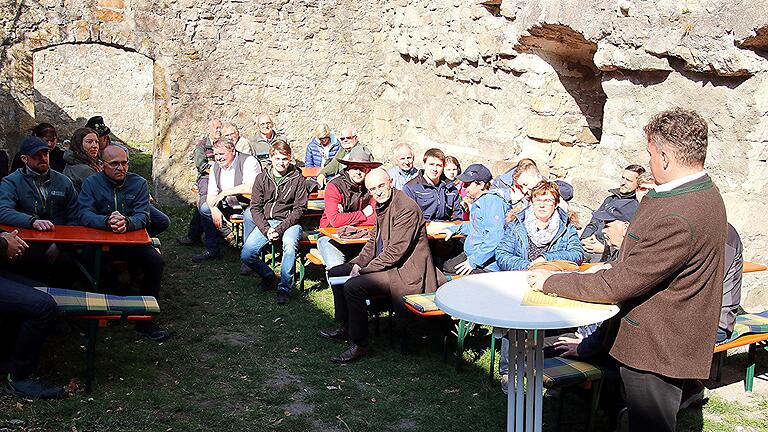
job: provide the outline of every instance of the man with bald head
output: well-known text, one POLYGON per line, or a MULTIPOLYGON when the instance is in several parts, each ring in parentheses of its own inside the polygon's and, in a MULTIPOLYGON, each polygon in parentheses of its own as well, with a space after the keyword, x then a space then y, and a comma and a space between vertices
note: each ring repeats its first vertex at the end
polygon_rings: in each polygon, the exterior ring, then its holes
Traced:
POLYGON ((281 132, 274 129, 274 122, 270 115, 266 113, 260 113, 257 118, 257 125, 259 130, 258 134, 249 140, 250 150, 248 153, 260 159, 267 159, 272 146, 277 140, 288 141, 284 133, 281 132))
POLYGON ((395 147, 394 151, 393 160, 395 166, 389 169, 388 173, 393 180, 393 184, 396 189, 402 190, 404 185, 414 178, 418 176, 419 171, 414 166, 414 155, 413 150, 409 144, 401 143, 395 147))
POLYGON ((342 146, 336 154, 320 171, 317 177, 317 181, 320 188, 324 188, 327 182, 337 176, 343 171, 345 167, 340 161, 355 148, 359 146, 364 148, 367 152, 373 154, 370 150, 363 146, 360 142, 358 138, 356 129, 351 126, 346 126, 340 130, 339 140, 342 146))
POLYGON ((347 263, 331 268, 328 273, 330 277, 351 276, 344 285, 333 286, 335 318, 341 325, 337 329, 320 331, 322 337, 330 339, 351 339, 353 345, 330 361, 341 364, 348 363, 368 354, 368 320, 366 299, 390 295, 395 308, 402 308, 402 295, 430 292, 434 292, 444 278, 434 266, 429 248, 426 230, 426 223, 417 204, 401 191, 393 188, 391 178, 383 168, 377 168, 370 171, 365 178, 365 184, 376 204, 375 230, 358 256, 347 263))
MULTIPOLYGON (((78 200, 81 210, 81 224, 90 227, 118 233, 122 233, 146 228, 149 221, 149 190, 147 182, 139 175, 128 172, 128 152, 124 147, 112 144, 104 148, 101 152, 102 171, 88 177, 84 180, 78 200)), ((142 270, 144 274, 143 282, 140 289, 140 294, 158 297, 164 265, 164 260, 151 244, 146 245, 112 246, 109 252, 111 258, 128 262, 130 266, 142 270)), ((171 334, 167 331, 162 329, 152 321, 136 321, 136 331, 147 338, 159 342, 166 340, 171 334)))

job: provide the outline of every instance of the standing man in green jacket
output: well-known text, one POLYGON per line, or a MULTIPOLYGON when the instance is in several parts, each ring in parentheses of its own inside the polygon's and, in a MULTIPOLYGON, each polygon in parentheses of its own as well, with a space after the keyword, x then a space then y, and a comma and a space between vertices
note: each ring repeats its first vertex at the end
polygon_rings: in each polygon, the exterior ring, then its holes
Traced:
POLYGON ((612 268, 589 274, 552 274, 548 272, 531 272, 529 284, 547 293, 579 300, 619 304, 620 327, 609 354, 621 364, 620 372, 626 395, 630 431, 675 431, 677 414, 681 401, 683 384, 690 379, 706 379, 709 375, 713 348, 720 315, 727 225, 724 203, 716 186, 704 170, 708 129, 706 121, 693 111, 676 108, 656 115, 645 127, 651 170, 658 184, 643 200, 623 242, 618 261, 612 268))

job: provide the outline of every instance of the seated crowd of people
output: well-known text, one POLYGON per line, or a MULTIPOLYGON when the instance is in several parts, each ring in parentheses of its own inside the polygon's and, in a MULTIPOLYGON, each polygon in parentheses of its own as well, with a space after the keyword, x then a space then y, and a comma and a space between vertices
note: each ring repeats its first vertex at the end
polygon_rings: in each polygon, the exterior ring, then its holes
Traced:
MULTIPOLYGON (((523 159, 495 177, 487 166, 475 162, 462 170, 459 160, 437 148, 426 150, 417 169, 412 147, 401 143, 393 149, 392 167, 386 170, 361 141, 355 128, 347 125, 334 134, 329 126, 319 124, 307 146, 303 162, 294 160, 295 151, 267 113, 257 117, 259 133, 251 139, 242 138, 236 125, 213 119, 207 123, 206 135, 194 144, 193 157, 197 173, 198 208, 179 244, 202 244, 203 250, 191 259, 197 264, 221 258, 221 241, 234 238, 233 227, 228 222, 235 213, 243 216, 243 241, 239 265, 242 276, 258 276, 263 290, 275 290, 277 304, 287 304, 293 287, 296 261, 303 232, 302 222, 311 192, 323 191, 324 208, 318 227, 373 227, 364 244, 343 244, 321 234, 316 243, 329 278, 349 276, 345 283, 332 286, 337 327, 319 332, 322 338, 351 341, 351 345, 330 360, 337 363, 350 363, 369 354, 367 299, 389 296, 397 313, 404 295, 433 292, 450 277, 489 272, 531 269, 544 262, 562 260, 576 263, 603 262, 591 272, 607 269, 619 258, 623 240, 644 196, 657 185, 652 175, 637 163, 624 167, 617 189, 612 189, 581 232, 569 205, 575 190, 565 181, 548 178, 534 160, 523 159), (263 252, 269 246, 282 252, 279 277, 266 262, 263 252), (428 235, 428 225, 442 222, 440 240, 428 235), (305 178, 300 167, 318 167, 317 177, 305 178)), ((151 205, 147 182, 128 171, 128 151, 109 142, 109 131, 101 117, 94 117, 85 128, 76 130, 66 151, 57 151, 55 128, 39 126, 21 145, 18 168, 0 182, 0 224, 47 231, 59 224, 78 224, 119 233, 144 228, 153 236, 168 227, 168 218, 151 205)), ((607 354, 599 349, 616 326, 611 320, 551 339, 552 353, 588 358, 607 354)), ((732 331, 739 295, 741 246, 734 228, 729 228, 728 244, 732 252, 727 258, 722 313, 716 340, 725 340, 732 331)), ((23 389, 44 329, 51 323, 50 310, 22 318, 36 324, 24 328, 30 335, 19 338, 16 358, 27 359, 10 370, 7 387, 23 389)), ((12 232, 1 235, 10 267, 22 272, 27 255, 35 262, 68 267, 56 244, 34 250, 12 232)), ((164 260, 150 246, 117 248, 112 253, 144 269, 142 294, 158 296, 164 260)), ((137 331, 154 340, 165 340, 170 334, 151 322, 137 325, 137 331)), ((508 364, 505 339, 500 370, 505 384, 508 364)), ((0 309, 8 310, 7 292, 0 290, 0 309)), ((30 303, 42 301, 37 293, 30 303)))

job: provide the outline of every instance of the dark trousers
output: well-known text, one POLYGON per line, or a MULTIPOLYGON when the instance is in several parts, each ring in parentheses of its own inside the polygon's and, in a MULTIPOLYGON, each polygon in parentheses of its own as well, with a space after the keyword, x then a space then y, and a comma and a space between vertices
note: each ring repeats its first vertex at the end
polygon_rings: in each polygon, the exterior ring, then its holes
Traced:
MULTIPOLYGON (((354 343, 361 346, 368 346, 368 309, 366 303, 366 299, 386 296, 388 299, 391 295, 389 276, 384 272, 376 272, 361 275, 350 279, 343 285, 332 286, 334 298, 335 319, 346 327, 351 338, 354 343)), ((331 277, 350 275, 352 264, 346 263, 329 269, 327 274, 331 277)))
POLYGON ((682 388, 685 380, 665 377, 656 374, 627 367, 621 366, 620 373, 625 393, 628 411, 629 432, 644 432, 648 431, 661 432, 676 432, 676 417, 682 400, 682 388))
POLYGON ((149 205, 149 222, 147 225, 146 229, 150 237, 157 237, 161 233, 168 229, 170 225, 170 218, 158 209, 153 205, 149 205))
POLYGON ((154 296, 158 298, 164 266, 164 260, 157 250, 150 245, 138 245, 134 246, 112 246, 109 252, 109 256, 113 259, 127 261, 132 270, 139 269, 144 273, 144 278, 140 290, 140 295, 154 296))
POLYGON ((200 241, 204 232, 202 222, 202 218, 199 211, 195 211, 191 219, 188 227, 187 236, 190 240, 196 241, 200 241))
MULTIPOLYGON (((441 270, 442 270, 444 274, 453 276, 457 275, 455 267, 460 264, 467 260, 466 254, 462 251, 460 254, 443 262, 441 270)), ((469 274, 477 274, 486 273, 485 269, 479 267, 472 270, 469 274)))
POLYGON ((2 347, 10 352, 7 368, 13 380, 25 379, 33 372, 43 344, 57 316, 57 305, 51 296, 35 289, 30 286, 19 283, 4 277, 0 277, 0 316, 14 324, 18 324, 18 328, 13 339, 12 347, 2 347))

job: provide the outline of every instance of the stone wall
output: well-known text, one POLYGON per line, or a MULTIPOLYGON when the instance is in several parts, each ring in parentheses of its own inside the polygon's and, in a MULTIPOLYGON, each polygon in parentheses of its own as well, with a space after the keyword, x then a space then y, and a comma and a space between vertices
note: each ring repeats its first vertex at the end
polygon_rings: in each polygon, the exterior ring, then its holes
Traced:
MULTIPOLYGON (((576 186, 575 208, 585 220, 629 163, 648 163, 641 128, 655 112, 676 105, 697 109, 708 119, 711 128, 708 167, 725 196, 730 220, 744 236, 747 260, 768 261, 768 237, 759 231, 766 223, 766 185, 768 178, 768 97, 765 82, 768 69, 768 25, 762 11, 768 0, 686 0, 593 2, 582 0, 383 0, 364 2, 345 0, 177 0, 45 0, 32 4, 9 0, 0 4, 0 142, 12 147, 20 129, 31 124, 35 115, 35 64, 40 51, 61 44, 101 44, 136 53, 152 60, 155 175, 161 198, 188 197, 192 170, 187 158, 191 143, 211 115, 236 121, 246 137, 256 133, 255 115, 262 111, 273 111, 278 128, 284 130, 300 153, 317 123, 326 122, 336 130, 344 124, 356 124, 361 138, 379 158, 388 158, 394 142, 411 142, 419 152, 436 145, 466 161, 493 162, 529 156, 576 186)), ((766 276, 747 275, 747 307, 768 306, 768 296, 759 286, 766 276)), ((107 120, 120 113, 104 111, 107 120)))
POLYGON ((96 114, 108 113, 109 125, 118 139, 124 142, 138 145, 143 148, 151 148, 154 141, 153 61, 143 55, 100 44, 63 44, 35 52, 33 58, 34 106, 36 119, 58 125, 60 137, 69 137, 75 128, 83 126, 90 117, 96 114))

